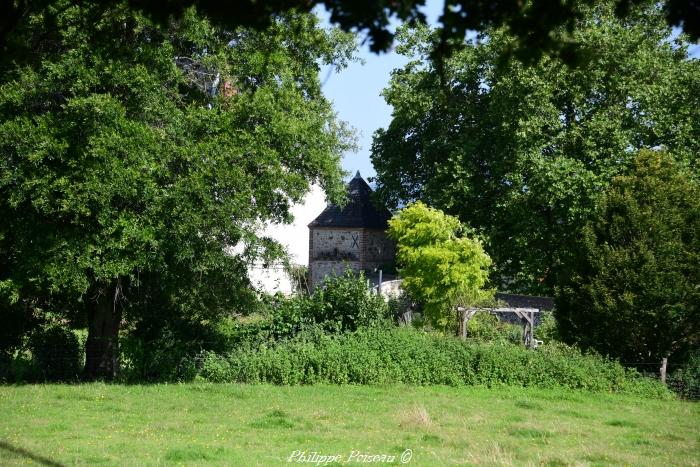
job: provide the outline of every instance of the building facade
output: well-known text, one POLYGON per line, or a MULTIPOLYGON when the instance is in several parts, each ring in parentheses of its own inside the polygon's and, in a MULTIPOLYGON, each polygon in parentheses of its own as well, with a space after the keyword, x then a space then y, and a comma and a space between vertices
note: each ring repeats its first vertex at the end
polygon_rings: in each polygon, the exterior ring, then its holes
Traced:
POLYGON ((392 271, 395 253, 395 244, 387 236, 386 232, 391 214, 386 208, 375 205, 371 196, 372 190, 358 172, 348 185, 348 203, 343 207, 329 204, 319 216, 309 224, 309 285, 312 290, 329 275, 341 274, 347 269, 357 272, 363 271, 370 278, 374 278, 379 270, 392 271))

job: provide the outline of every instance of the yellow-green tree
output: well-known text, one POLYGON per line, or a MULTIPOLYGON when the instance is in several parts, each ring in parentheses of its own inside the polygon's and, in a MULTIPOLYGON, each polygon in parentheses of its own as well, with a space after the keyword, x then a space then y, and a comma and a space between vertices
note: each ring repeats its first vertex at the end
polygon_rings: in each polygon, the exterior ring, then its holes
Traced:
POLYGON ((493 291, 485 288, 487 282, 491 260, 484 250, 481 241, 474 236, 468 236, 469 230, 463 226, 457 218, 417 201, 403 209, 389 221, 389 234, 397 243, 397 260, 400 273, 403 279, 403 287, 410 296, 422 303, 426 316, 433 325, 444 328, 455 322, 456 316, 454 312, 458 305, 465 307, 487 300, 493 296, 493 291))

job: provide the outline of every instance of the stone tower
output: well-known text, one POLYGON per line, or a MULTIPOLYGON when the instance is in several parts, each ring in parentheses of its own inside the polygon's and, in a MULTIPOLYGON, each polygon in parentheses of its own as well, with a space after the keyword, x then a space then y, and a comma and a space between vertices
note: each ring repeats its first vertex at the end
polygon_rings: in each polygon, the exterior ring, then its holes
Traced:
POLYGON ((309 283, 312 291, 328 274, 342 274, 347 268, 357 272, 364 271, 368 276, 372 276, 375 270, 393 266, 395 250, 395 244, 387 237, 386 232, 391 214, 385 207, 376 207, 371 198, 372 190, 358 172, 347 186, 348 196, 348 204, 344 207, 329 204, 320 215, 308 225, 310 230, 309 241, 309 283))

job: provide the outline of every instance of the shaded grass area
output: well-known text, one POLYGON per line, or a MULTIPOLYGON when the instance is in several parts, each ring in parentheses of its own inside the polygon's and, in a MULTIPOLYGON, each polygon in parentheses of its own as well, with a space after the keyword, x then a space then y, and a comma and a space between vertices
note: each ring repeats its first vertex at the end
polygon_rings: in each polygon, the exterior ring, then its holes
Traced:
POLYGON ((0 465, 32 463, 42 465, 100 464, 141 465, 267 465, 284 464, 294 451, 341 456, 346 462, 354 451, 366 455, 396 456, 395 465, 407 448, 413 450, 410 465, 465 464, 506 465, 700 465, 700 406, 696 403, 656 400, 612 394, 597 394, 572 391, 513 388, 376 386, 303 386, 291 387, 193 383, 178 385, 127 386, 99 384, 0 386, 0 465))

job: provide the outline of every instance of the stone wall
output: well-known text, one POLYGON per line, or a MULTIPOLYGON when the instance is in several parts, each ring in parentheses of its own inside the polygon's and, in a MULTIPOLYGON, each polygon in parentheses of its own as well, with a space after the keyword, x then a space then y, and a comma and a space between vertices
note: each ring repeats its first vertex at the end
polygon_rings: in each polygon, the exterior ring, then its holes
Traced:
POLYGON ((347 267, 355 271, 372 271, 377 268, 383 268, 394 262, 395 246, 382 230, 313 228, 310 232, 309 241, 309 254, 310 286, 312 290, 328 274, 341 274, 347 267))
POLYGON ((361 268, 360 261, 324 261, 318 260, 310 263, 310 272, 311 278, 310 286, 312 290, 325 279, 328 275, 339 275, 344 274, 345 270, 349 269, 355 272, 359 272, 361 268))
POLYGON ((367 229, 363 231, 363 237, 364 253, 363 258, 365 262, 369 262, 379 264, 394 263, 395 247, 394 242, 388 238, 386 232, 379 230, 369 230, 367 229))
POLYGON ((310 261, 319 259, 326 260, 348 260, 361 261, 363 245, 362 230, 319 229, 312 229, 310 233, 310 261))

